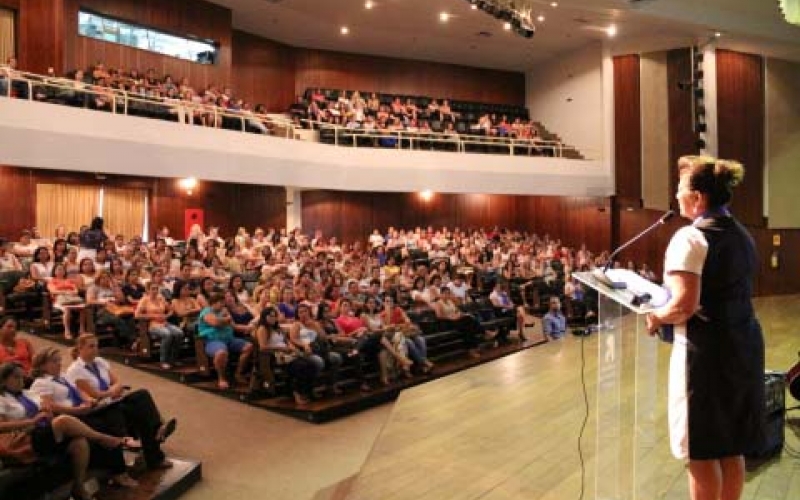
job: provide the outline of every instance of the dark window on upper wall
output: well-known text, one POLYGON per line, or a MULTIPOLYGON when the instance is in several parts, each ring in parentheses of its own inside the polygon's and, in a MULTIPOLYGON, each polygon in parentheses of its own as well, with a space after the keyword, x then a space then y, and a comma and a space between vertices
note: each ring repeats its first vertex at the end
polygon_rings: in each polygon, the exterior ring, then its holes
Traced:
POLYGON ((78 31, 80 35, 112 43, 124 45, 202 64, 216 64, 219 44, 211 40, 204 40, 187 36, 180 36, 109 17, 89 11, 80 9, 78 19, 78 31))

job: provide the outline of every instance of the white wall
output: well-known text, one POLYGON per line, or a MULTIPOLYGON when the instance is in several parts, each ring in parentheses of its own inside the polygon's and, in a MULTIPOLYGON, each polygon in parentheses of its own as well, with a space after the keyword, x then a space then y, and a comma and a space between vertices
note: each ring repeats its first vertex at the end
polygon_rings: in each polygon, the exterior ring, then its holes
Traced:
POLYGON ((800 206, 797 202, 797 187, 800 183, 800 102, 798 98, 800 86, 800 63, 769 58, 766 62, 766 150, 765 179, 767 214, 770 228, 800 228, 800 206))
POLYGON ((526 74, 526 100, 533 120, 541 122, 547 129, 560 136, 565 143, 573 145, 583 152, 585 157, 598 159, 604 157, 604 124, 602 46, 597 42, 571 53, 560 55, 531 71, 526 74))
POLYGON ((410 192, 427 189, 447 193, 525 194, 569 196, 610 196, 614 191, 608 167, 600 162, 494 155, 390 150, 342 147, 190 126, 156 120, 123 116, 47 104, 0 98, 0 165, 163 177, 195 177, 206 180, 325 189, 410 192))

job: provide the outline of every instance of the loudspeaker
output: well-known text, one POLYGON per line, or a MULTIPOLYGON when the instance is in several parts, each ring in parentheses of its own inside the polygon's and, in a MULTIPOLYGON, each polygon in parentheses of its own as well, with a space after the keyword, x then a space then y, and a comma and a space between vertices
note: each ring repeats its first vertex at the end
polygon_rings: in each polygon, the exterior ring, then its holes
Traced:
POLYGON ((204 228, 204 209, 185 209, 184 226, 184 239, 188 238, 192 226, 196 224, 203 228, 204 228))
POLYGON ((760 441, 746 457, 747 459, 764 460, 780 454, 784 446, 785 410, 785 379, 783 374, 767 372, 765 376, 765 414, 760 441))

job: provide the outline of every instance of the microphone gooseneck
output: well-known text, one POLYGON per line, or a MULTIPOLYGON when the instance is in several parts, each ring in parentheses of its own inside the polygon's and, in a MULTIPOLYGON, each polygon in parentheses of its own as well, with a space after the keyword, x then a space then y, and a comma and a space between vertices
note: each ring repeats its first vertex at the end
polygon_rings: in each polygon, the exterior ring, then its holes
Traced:
POLYGON ((603 269, 603 273, 607 272, 610 267, 613 263, 614 257, 644 236, 652 231, 659 226, 664 224, 673 217, 675 216, 675 210, 669 210, 654 223, 612 252, 603 269))
POLYGON ((601 270, 595 269, 594 276, 597 280, 612 289, 624 289, 628 286, 623 282, 615 282, 607 276, 607 272, 613 263, 614 259, 618 254, 649 233, 658 227, 664 224, 669 220, 676 215, 675 210, 669 210, 654 223, 645 229, 612 252, 606 263, 601 270))

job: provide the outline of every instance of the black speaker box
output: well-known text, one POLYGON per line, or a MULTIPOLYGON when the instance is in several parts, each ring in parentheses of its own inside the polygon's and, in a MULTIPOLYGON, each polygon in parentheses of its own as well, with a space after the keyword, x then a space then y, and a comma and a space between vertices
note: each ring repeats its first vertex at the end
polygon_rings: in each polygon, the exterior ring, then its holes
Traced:
POLYGON ((749 459, 764 460, 780 454, 784 445, 785 411, 785 379, 783 374, 768 372, 765 376, 765 414, 760 441, 751 452, 745 456, 749 459))

